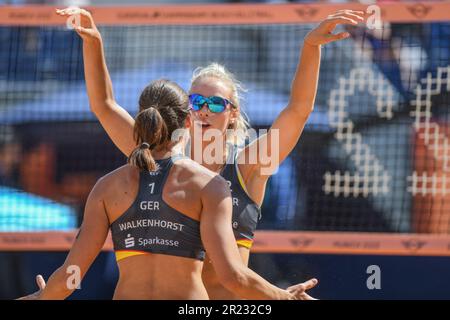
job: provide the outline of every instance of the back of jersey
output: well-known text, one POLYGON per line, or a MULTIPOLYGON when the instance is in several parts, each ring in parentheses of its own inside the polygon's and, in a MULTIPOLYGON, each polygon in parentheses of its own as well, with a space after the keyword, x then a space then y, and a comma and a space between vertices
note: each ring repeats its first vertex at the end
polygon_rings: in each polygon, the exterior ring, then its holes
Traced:
POLYGON ((124 259, 131 256, 153 253, 184 257, 200 260, 204 259, 205 253, 200 236, 200 222, 189 217, 169 206, 163 199, 163 189, 174 162, 181 157, 173 157, 168 159, 156 160, 158 167, 156 171, 145 172, 141 171, 139 177, 139 187, 137 196, 130 208, 125 211, 120 217, 111 224, 111 232, 117 261, 124 259))

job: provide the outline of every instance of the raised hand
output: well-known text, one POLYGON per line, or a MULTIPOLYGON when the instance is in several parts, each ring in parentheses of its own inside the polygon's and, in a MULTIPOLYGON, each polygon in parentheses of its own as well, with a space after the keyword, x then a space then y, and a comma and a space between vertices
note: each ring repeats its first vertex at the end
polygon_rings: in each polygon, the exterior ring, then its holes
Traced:
POLYGON ((359 23, 364 21, 365 13, 364 11, 340 10, 334 14, 330 15, 316 27, 316 28, 309 32, 305 38, 305 43, 316 46, 326 44, 335 41, 341 40, 347 38, 350 34, 346 32, 342 32, 337 34, 333 34, 334 29, 339 25, 353 25, 355 26, 359 23))
POLYGON ((92 17, 91 13, 84 9, 76 7, 69 7, 65 9, 57 9, 56 12, 59 15, 68 18, 70 24, 74 29, 81 37, 84 40, 100 39, 101 37, 100 33, 97 28, 92 17))

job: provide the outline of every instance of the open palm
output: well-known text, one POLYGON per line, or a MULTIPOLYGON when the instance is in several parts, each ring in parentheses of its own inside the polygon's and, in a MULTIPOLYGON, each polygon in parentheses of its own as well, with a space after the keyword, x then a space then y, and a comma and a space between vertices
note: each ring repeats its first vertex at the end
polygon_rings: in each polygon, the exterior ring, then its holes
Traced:
POLYGON ((333 34, 334 29, 339 25, 356 25, 360 22, 364 21, 365 12, 361 11, 341 10, 334 14, 330 15, 323 21, 305 37, 305 42, 311 45, 321 45, 329 43, 335 41, 347 38, 350 35, 346 32, 342 32, 337 34, 333 34))

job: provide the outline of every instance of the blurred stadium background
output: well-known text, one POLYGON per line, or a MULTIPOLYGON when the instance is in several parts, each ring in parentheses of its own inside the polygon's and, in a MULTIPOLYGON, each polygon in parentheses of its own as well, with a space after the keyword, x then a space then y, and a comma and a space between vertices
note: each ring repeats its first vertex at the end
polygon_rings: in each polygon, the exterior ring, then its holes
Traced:
MULTIPOLYGON (((323 47, 319 87, 315 108, 299 144, 269 182, 258 230, 304 231, 287 241, 287 251, 265 249, 262 235, 261 248, 251 259, 251 267, 279 285, 301 281, 310 276, 318 277, 322 284, 313 292, 320 298, 338 299, 379 298, 450 298, 448 270, 450 266, 450 96, 450 9, 444 19, 430 18, 444 1, 377 1, 390 16, 381 30, 371 30, 361 27, 348 29, 352 38, 323 47), (366 288, 366 267, 372 264, 381 265, 383 290, 371 291, 366 288), (341 255, 325 255, 320 249, 308 251, 306 247, 315 240, 314 231, 328 238, 341 255), (398 256, 384 255, 376 238, 396 241, 404 246, 398 256), (410 21, 387 11, 397 4, 411 15, 410 21), (419 250, 436 240, 443 248, 429 250, 422 255, 419 250), (420 282, 424 271, 436 277, 420 282), (411 279, 420 290, 411 290, 411 279), (353 250, 359 250, 360 255, 348 255, 353 250), (360 233, 362 238, 374 241, 358 242, 360 233), (374 238, 367 238, 367 233, 374 233, 374 238)), ((114 146, 89 110, 84 81, 81 41, 77 35, 60 24, 34 24, 0 22, 0 232, 9 232, 2 239, 0 257, 0 298, 12 298, 35 290, 33 276, 39 272, 47 276, 64 260, 65 252, 14 249, 21 239, 10 236, 12 232, 70 231, 79 226, 85 201, 92 186, 99 177, 123 164, 126 159, 114 146)), ((216 60, 228 67, 247 88, 243 105, 253 128, 266 129, 288 101, 290 85, 305 35, 330 4, 367 5, 376 1, 252 1, 252 3, 295 3, 299 23, 251 23, 225 24, 137 25, 114 24, 100 25, 117 100, 132 114, 136 113, 138 96, 145 85, 152 80, 163 77, 173 80, 188 90, 190 77, 194 68, 216 60)), ((111 298, 117 273, 112 252, 102 253, 74 298, 111 298)), ((51 1, 14 0, 2 4, 18 7, 34 4, 62 7, 71 4, 90 6, 124 4, 117 0, 51 1)), ((178 1, 128 1, 126 5, 173 4, 178 1)), ((183 1, 183 3, 220 4, 226 1, 183 1)), ((11 8, 0 5, 0 13, 11 8)), ((251 1, 228 1, 234 3, 251 1)))

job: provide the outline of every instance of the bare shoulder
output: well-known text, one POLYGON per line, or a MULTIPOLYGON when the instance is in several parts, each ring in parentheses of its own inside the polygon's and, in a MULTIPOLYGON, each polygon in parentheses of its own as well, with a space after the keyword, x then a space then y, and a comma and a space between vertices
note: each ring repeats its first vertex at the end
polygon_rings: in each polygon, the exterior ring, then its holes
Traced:
POLYGON ((120 167, 112 171, 98 179, 91 193, 101 193, 105 195, 110 195, 122 189, 130 187, 138 176, 138 170, 135 168, 127 164, 120 167))

